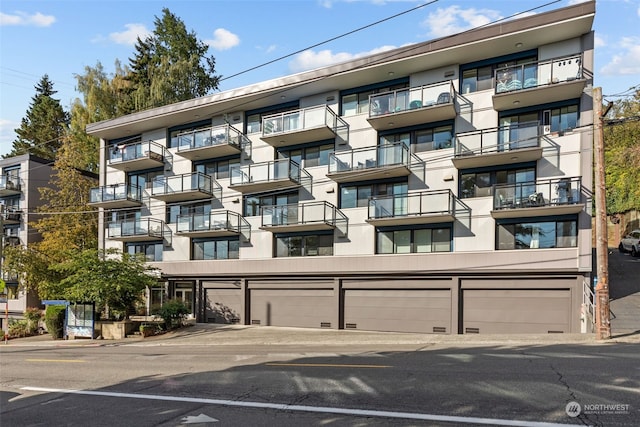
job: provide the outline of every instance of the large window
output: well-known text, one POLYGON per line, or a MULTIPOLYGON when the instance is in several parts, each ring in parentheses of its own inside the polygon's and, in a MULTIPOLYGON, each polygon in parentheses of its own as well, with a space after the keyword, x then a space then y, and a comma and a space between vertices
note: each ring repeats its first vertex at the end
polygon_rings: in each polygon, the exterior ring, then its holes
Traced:
POLYGON ((461 82, 460 93, 465 94, 494 88, 493 77, 496 69, 533 62, 537 61, 537 53, 529 51, 506 57, 494 58, 461 66, 461 74, 462 78, 461 82))
POLYGON ((329 256, 333 255, 333 232, 325 234, 301 235, 275 235, 275 257, 290 257, 313 256, 329 256))
POLYGON ((369 99, 370 95, 392 91, 409 87, 409 79, 398 79, 396 80, 384 82, 374 85, 365 86, 342 91, 340 97, 341 102, 340 107, 340 115, 345 116, 350 116, 365 113, 369 113, 369 99))
POLYGON ((265 108, 248 111, 245 114, 245 134, 257 133, 262 131, 262 118, 270 115, 299 109, 299 103, 296 101, 287 103, 274 106, 270 106, 265 108))
POLYGON ((146 261, 162 261, 162 256, 163 246, 162 242, 145 242, 143 243, 126 243, 126 250, 128 254, 133 255, 137 254, 141 254, 145 256, 146 261))
POLYGON ((416 253, 445 252, 451 252, 451 227, 444 228, 423 228, 413 229, 401 228, 397 229, 379 228, 376 231, 376 254, 385 254, 416 253))
POLYGON ((257 216, 261 213, 260 209, 264 206, 282 205, 293 204, 297 204, 299 199, 298 192, 294 192, 256 195, 246 195, 244 198, 244 216, 257 216))
POLYGON ((211 202, 198 202, 200 203, 184 204, 179 204, 167 205, 166 210, 166 223, 176 223, 178 215, 189 215, 196 214, 205 215, 211 213, 211 202))
POLYGON ((496 224, 496 250, 551 248, 572 247, 577 247, 577 220, 573 218, 572 219, 554 220, 537 220, 523 221, 521 218, 518 222, 506 221, 500 222, 496 224))
POLYGON ((512 111, 500 116, 499 126, 511 126, 524 123, 537 122, 548 129, 552 132, 560 132, 576 128, 578 123, 579 113, 579 108, 577 100, 559 103, 543 108, 529 109, 518 111, 512 111))
POLYGON ((380 196, 406 194, 408 191, 408 185, 406 181, 401 182, 357 183, 344 184, 340 186, 340 208, 345 208, 364 207, 368 206, 368 201, 371 196, 380 196))
POLYGON ((535 192, 535 167, 515 167, 512 169, 492 170, 462 171, 460 175, 460 198, 469 198, 491 196, 493 193, 493 184, 512 184, 529 182, 533 183, 531 192, 535 192))
POLYGON ((335 145, 333 141, 329 143, 325 142, 320 144, 313 144, 300 148, 278 149, 278 159, 287 158, 292 160, 302 167, 305 168, 317 166, 325 166, 329 164, 329 156, 335 149, 335 145))
POLYGON ((151 188, 153 180, 157 177, 165 175, 162 168, 159 169, 156 169, 131 173, 128 174, 128 184, 132 185, 137 186, 142 190, 146 189, 151 188))
POLYGON ((446 125, 389 133, 381 133, 379 139, 380 145, 402 142, 408 147, 410 147, 412 153, 436 150, 452 147, 453 124, 446 124, 446 125))
POLYGON ((203 173, 211 176, 215 179, 220 179, 229 178, 233 168, 238 168, 240 165, 240 157, 232 157, 234 158, 223 159, 219 159, 215 161, 212 161, 195 165, 195 171, 203 173))
POLYGON ((168 129, 169 137, 169 143, 168 148, 174 148, 180 146, 180 143, 178 135, 184 133, 189 133, 213 127, 211 120, 207 120, 198 122, 186 124, 170 128, 168 129))
POLYGON ((239 237, 234 238, 212 239, 192 239, 192 260, 212 260, 235 259, 239 259, 239 237))

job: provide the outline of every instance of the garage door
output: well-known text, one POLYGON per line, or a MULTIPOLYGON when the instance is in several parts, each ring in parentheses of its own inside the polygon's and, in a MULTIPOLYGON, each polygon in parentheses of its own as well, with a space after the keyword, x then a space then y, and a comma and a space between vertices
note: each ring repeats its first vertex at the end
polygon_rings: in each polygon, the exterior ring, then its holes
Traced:
POLYGON ((251 324, 274 326, 308 327, 315 328, 324 327, 328 328, 332 327, 332 322, 336 319, 337 305, 333 289, 309 289, 290 288, 286 289, 250 289, 250 300, 251 324))
POLYGON ((207 323, 221 323, 225 324, 236 323, 241 323, 242 319, 242 297, 240 289, 205 289, 206 294, 205 305, 205 313, 207 323))
POLYGON ((451 290, 382 290, 348 289, 344 291, 344 328, 349 329, 406 332, 431 333, 451 333, 451 290))
POLYGON ((463 294, 463 333, 543 333, 570 332, 571 300, 570 290, 516 290, 506 289, 484 290, 464 289, 463 294))

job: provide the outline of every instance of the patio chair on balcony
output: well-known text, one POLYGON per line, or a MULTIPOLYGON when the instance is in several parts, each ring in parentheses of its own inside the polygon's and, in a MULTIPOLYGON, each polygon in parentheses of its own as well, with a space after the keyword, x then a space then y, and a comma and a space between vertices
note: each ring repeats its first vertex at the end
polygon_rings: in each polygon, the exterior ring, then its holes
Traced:
POLYGON ((449 92, 442 92, 444 93, 440 93, 438 97, 436 102, 437 104, 441 104, 450 103, 451 101, 451 97, 449 92))
POLYGON ((421 108, 422 106, 422 101, 418 100, 414 100, 410 102, 409 107, 410 109, 414 109, 421 108))

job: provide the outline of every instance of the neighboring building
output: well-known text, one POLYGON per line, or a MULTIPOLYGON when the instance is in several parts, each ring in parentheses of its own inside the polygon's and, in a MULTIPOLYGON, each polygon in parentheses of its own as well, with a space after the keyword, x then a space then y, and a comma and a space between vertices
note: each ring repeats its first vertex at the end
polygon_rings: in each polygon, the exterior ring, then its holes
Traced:
MULTIPOLYGON (((0 203, 2 207, 2 225, 4 245, 18 245, 27 246, 42 239, 39 232, 29 224, 36 221, 40 218, 34 215, 35 210, 43 204, 38 188, 47 185, 53 173, 53 162, 30 154, 0 159, 0 203)), ((8 316, 12 318, 22 318, 26 307, 40 307, 40 301, 35 291, 28 291, 19 286, 19 274, 3 272, 2 277, 6 284, 6 293, 8 304, 8 316)), ((2 324, 4 329, 5 316, 2 316, 2 324)))
POLYGON ((159 286, 148 294, 151 307, 168 297, 186 300, 198 322, 435 333, 525 333, 580 332, 582 302, 591 281, 592 101, 595 2, 587 2, 310 71, 89 125, 88 133, 101 138, 101 186, 92 190, 91 201, 103 211, 102 245, 144 255, 163 272, 159 286))

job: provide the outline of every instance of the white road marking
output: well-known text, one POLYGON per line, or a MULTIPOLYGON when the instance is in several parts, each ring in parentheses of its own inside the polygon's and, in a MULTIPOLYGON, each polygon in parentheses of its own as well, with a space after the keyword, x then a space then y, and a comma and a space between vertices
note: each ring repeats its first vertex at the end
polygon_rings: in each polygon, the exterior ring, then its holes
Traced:
POLYGON ((350 408, 319 407, 260 402, 240 401, 172 396, 112 392, 34 387, 21 387, 21 390, 39 392, 58 393, 123 398, 169 401, 217 405, 239 407, 269 409, 285 411, 293 411, 338 414, 354 416, 392 418, 433 421, 493 425, 523 427, 557 427, 566 426, 571 424, 484 418, 440 415, 405 412, 354 409, 350 408))

